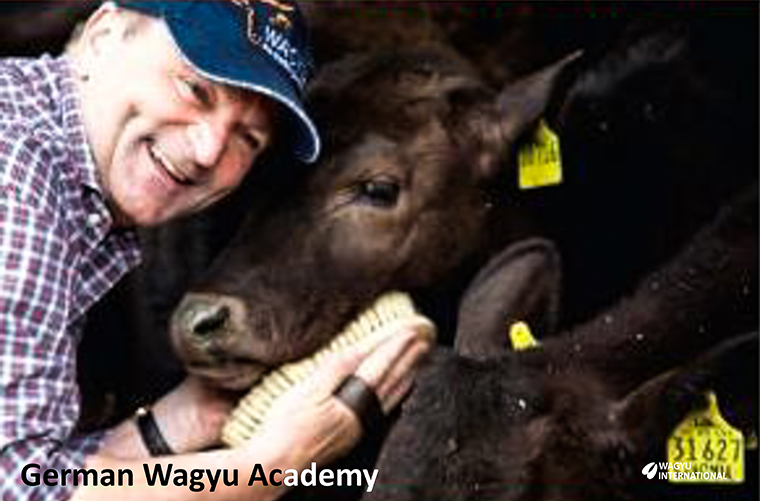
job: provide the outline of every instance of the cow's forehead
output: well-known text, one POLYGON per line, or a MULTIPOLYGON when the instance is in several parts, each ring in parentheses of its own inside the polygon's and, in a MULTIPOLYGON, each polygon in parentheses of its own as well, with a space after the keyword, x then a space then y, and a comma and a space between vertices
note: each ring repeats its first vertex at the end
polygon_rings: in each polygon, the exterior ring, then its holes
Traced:
POLYGON ((330 94, 344 95, 350 89, 363 88, 378 83, 392 86, 403 86, 418 82, 406 79, 416 75, 423 78, 441 78, 453 76, 466 76, 473 80, 480 80, 474 67, 449 48, 433 46, 422 49, 417 48, 380 52, 376 52, 346 57, 323 67, 309 87, 309 95, 330 94))
POLYGON ((441 99, 450 91, 459 87, 481 87, 481 81, 470 66, 451 52, 430 49, 423 51, 399 51, 344 59, 323 68, 318 77, 310 87, 308 99, 317 117, 322 117, 323 127, 330 128, 342 121, 353 124, 368 115, 373 120, 368 124, 382 127, 387 121, 387 117, 397 113, 399 109, 408 106, 410 102, 441 99))

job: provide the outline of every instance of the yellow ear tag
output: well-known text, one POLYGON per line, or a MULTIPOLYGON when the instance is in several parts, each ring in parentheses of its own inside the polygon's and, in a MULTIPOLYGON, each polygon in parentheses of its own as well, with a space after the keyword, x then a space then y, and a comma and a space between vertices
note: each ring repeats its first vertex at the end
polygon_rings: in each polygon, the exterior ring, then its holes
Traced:
POLYGON ((533 142, 524 146, 518 153, 519 179, 519 188, 523 190, 540 187, 560 184, 562 180, 562 171, 559 138, 548 126, 545 121, 541 119, 533 142))
POLYGON ((744 435, 725 421, 719 410, 716 395, 710 391, 707 396, 709 404, 707 408, 690 413, 675 429, 668 440, 668 480, 672 483, 702 483, 711 484, 742 483, 744 479, 744 435))
POLYGON ((534 338, 528 326, 525 322, 515 322, 510 326, 509 336, 512 346, 515 351, 521 351, 538 347, 539 345, 538 341, 534 338))

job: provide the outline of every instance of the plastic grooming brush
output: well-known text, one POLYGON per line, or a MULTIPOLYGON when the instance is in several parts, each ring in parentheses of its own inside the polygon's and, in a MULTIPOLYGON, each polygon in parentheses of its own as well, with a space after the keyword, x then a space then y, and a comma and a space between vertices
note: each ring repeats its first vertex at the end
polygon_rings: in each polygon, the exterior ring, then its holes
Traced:
POLYGON ((429 320, 417 313, 411 299, 407 294, 399 292, 390 292, 379 297, 368 309, 363 312, 328 344, 309 357, 283 365, 267 374, 247 395, 242 398, 224 425, 222 432, 222 441, 229 446, 237 446, 246 441, 257 432, 276 399, 296 384, 307 379, 330 353, 338 353, 361 342, 378 342, 397 332, 397 325, 413 318, 419 320, 423 333, 433 341, 435 337, 435 328, 429 320))

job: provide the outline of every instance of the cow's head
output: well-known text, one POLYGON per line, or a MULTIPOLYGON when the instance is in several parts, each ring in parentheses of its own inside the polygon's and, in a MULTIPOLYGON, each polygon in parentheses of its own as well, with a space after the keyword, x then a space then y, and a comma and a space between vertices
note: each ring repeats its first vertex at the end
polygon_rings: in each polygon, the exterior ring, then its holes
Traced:
MULTIPOLYGON (((509 286, 520 266, 496 267, 470 287, 463 300, 455 352, 441 348, 419 374, 415 387, 383 446, 376 468, 380 471, 373 492, 363 499, 404 501, 446 500, 613 500, 668 498, 675 493, 666 483, 649 482, 640 472, 651 461, 666 461, 665 447, 670 433, 689 411, 706 406, 705 392, 712 389, 720 398, 726 418, 746 432, 757 428, 757 333, 744 334, 719 343, 714 335, 694 340, 695 324, 681 325, 669 318, 673 310, 659 308, 677 296, 692 297, 695 291, 680 289, 681 281, 645 295, 638 294, 571 332, 558 335, 527 351, 505 353, 506 326, 488 319, 500 318, 503 298, 510 295, 509 286), (608 318, 627 311, 626 321, 643 337, 630 336, 637 346, 626 354, 627 364, 596 364, 598 358, 612 360, 626 349, 628 335, 624 326, 612 334, 599 327, 608 318), (665 362, 649 349, 662 343, 682 348, 665 362), (710 338, 716 344, 700 356, 694 356, 682 345, 711 346, 710 338), (644 331, 651 318, 638 307, 645 306, 660 319, 644 331)), ((739 489, 725 488, 734 498, 756 495, 756 487, 748 484, 739 489)), ((678 260, 694 273, 696 261, 685 255, 678 260)), ((708 499, 717 493, 709 487, 695 493, 708 499)), ((711 297, 707 299, 713 306, 721 301, 711 297)), ((732 303, 728 315, 736 314, 732 303)))
MULTIPOLYGON (((741 379, 757 365, 757 337, 755 333, 729 340, 695 364, 670 371, 641 384, 627 395, 617 397, 601 375, 581 370, 551 372, 554 361, 540 353, 518 353, 487 361, 476 361, 447 352, 439 352, 417 378, 415 389, 403 406, 401 416, 388 435, 375 468, 380 472, 373 492, 363 497, 370 500, 419 501, 444 499, 453 501, 476 500, 524 501, 531 500, 620 500, 668 498, 677 490, 664 483, 647 480, 640 471, 647 463, 667 461, 666 446, 669 435, 689 412, 707 406, 706 392, 720 387, 734 392, 742 385, 741 399, 756 401, 757 386, 741 379)), ((744 499, 751 486, 723 488, 734 497, 744 499)), ((716 495, 715 488, 702 488, 697 499, 716 495)), ((725 416, 729 395, 717 391, 725 416)))
MULTIPOLYGON (((640 472, 651 461, 666 461, 665 446, 672 430, 693 409, 704 406, 707 389, 716 392, 724 418, 747 435, 758 430, 757 333, 728 337, 757 325, 757 261, 757 187, 737 197, 671 261, 649 275, 630 295, 588 321, 542 342, 541 346, 522 352, 505 352, 507 324, 501 322, 503 306, 511 301, 513 277, 521 275, 526 260, 490 264, 465 293, 457 333, 457 353, 441 349, 416 379, 416 385, 383 446, 378 463, 379 477, 369 500, 517 500, 710 499, 726 494, 733 499, 756 499, 757 477, 748 476, 744 486, 700 486, 695 490, 675 488, 664 482, 652 482, 640 472), (745 307, 755 312, 737 324, 745 307)), ((748 468, 757 467, 757 449, 746 454, 748 468)))
POLYGON ((548 102, 555 80, 572 56, 517 82, 499 94, 489 91, 463 61, 443 49, 359 56, 325 67, 310 90, 309 101, 325 141, 325 153, 313 170, 299 173, 300 181, 290 183, 275 201, 253 211, 237 237, 217 261, 204 280, 186 297, 173 315, 172 338, 191 371, 216 379, 228 387, 247 387, 265 368, 308 354, 336 334, 345 323, 378 294, 389 289, 415 290, 431 286, 513 237, 514 229, 503 225, 497 230, 490 225, 495 221, 512 222, 502 214, 509 202, 511 160, 518 140, 534 126, 548 102))

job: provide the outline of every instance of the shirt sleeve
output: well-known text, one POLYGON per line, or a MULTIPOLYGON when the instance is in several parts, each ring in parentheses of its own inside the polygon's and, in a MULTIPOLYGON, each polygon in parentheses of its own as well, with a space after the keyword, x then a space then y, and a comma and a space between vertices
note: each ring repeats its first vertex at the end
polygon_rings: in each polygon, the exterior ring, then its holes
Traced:
POLYGON ((10 186, 0 186, 0 480, 0 497, 3 501, 68 499, 75 488, 73 476, 69 475, 64 486, 28 485, 22 480, 22 471, 27 465, 38 464, 40 473, 49 468, 57 470, 60 476, 61 470, 83 468, 85 456, 95 451, 99 445, 100 434, 83 437, 73 437, 80 409, 80 401, 76 378, 76 353, 77 337, 66 324, 71 302, 72 266, 68 258, 70 249, 65 236, 64 220, 29 203, 21 202, 10 186))

